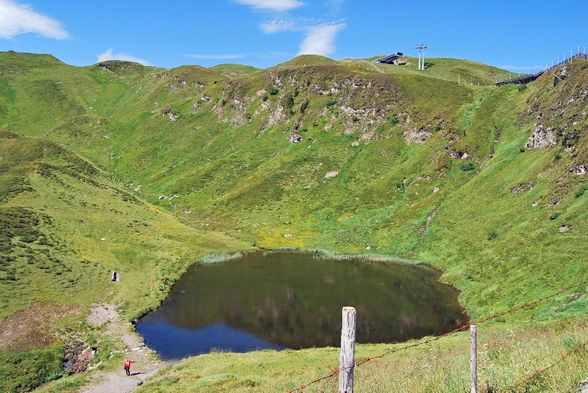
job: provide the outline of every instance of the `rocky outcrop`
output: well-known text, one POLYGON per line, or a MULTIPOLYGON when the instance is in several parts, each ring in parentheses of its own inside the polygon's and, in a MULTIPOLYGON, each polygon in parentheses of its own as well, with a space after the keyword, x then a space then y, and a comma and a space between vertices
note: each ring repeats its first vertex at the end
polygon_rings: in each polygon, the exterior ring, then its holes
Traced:
POLYGON ((410 144, 421 144, 425 142, 432 136, 431 132, 425 129, 417 128, 411 128, 404 132, 403 136, 406 142, 410 144))
POLYGON ((464 159, 464 160, 470 157, 468 153, 464 151, 461 151, 457 150, 452 146, 447 145, 449 146, 446 146, 447 153, 450 158, 457 159, 464 159))
POLYGON ((162 109, 161 112, 162 115, 167 117, 170 122, 176 122, 179 116, 176 112, 172 110, 172 108, 168 106, 162 109))
POLYGON ((534 131, 525 144, 525 148, 530 149, 546 148, 557 144, 557 137, 555 131, 550 127, 544 128, 543 123, 538 123, 534 130, 534 131))
POLYGON ((290 134, 288 139, 290 143, 297 143, 302 141, 302 136, 298 133, 298 129, 294 129, 290 134))
POLYGON ((247 107, 243 100, 237 97, 235 97, 232 102, 234 107, 232 119, 231 123, 236 126, 241 126, 247 123, 248 121, 245 114, 247 107))
POLYGON ((580 63, 573 62, 556 69, 551 75, 559 85, 555 90, 541 80, 537 82, 544 85, 529 96, 527 101, 528 109, 520 125, 534 121, 536 125, 532 134, 526 144, 526 148, 543 148, 560 144, 566 151, 574 155, 583 142, 588 116, 586 109, 588 102, 588 87, 583 76, 585 72, 580 63))
POLYGON ((588 379, 585 379, 579 383, 577 389, 576 388, 576 393, 588 393, 588 379))
POLYGON ((529 181, 529 182, 519 184, 511 188, 510 191, 512 193, 519 194, 532 189, 534 185, 534 183, 533 181, 529 181))
POLYGON ((381 124, 385 119, 384 113, 379 113, 377 109, 372 107, 368 108, 354 108, 347 105, 343 105, 338 108, 341 115, 343 115, 346 128, 348 129, 356 127, 359 123, 364 129, 367 125, 368 128, 377 124, 381 124))
POLYGON ((66 373, 71 374, 86 371, 95 352, 95 349, 91 348, 81 340, 73 340, 65 344, 64 349, 63 368, 66 373))
POLYGON ((268 128, 275 125, 280 123, 285 119, 286 115, 283 107, 278 105, 277 109, 270 113, 270 114, 264 126, 264 128, 268 128))
POLYGON ((566 79, 566 78, 569 74, 569 71, 567 67, 564 67, 554 74, 554 76, 553 83, 554 87, 558 85, 561 82, 566 79))
POLYGON ((184 80, 179 78, 175 78, 167 84, 168 87, 171 91, 176 92, 187 86, 187 82, 184 80))
POLYGON ((587 165, 579 164, 574 166, 568 171, 577 175, 586 175, 588 172, 588 167, 587 165))

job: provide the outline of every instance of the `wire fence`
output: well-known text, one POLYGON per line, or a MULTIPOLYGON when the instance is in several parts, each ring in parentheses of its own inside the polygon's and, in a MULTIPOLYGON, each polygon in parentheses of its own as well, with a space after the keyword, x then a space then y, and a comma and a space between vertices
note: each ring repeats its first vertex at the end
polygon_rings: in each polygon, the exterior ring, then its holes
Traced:
POLYGON ((520 380, 514 384, 505 389, 505 391, 512 391, 518 389, 523 388, 530 384, 532 381, 541 376, 551 369, 567 360, 571 356, 581 351, 586 349, 587 341, 585 341, 574 348, 565 353, 562 357, 555 362, 548 366, 539 370, 537 370, 528 376, 520 380))
MULTIPOLYGON (((369 362, 380 359, 392 354, 429 344, 468 329, 472 325, 477 325, 491 321, 510 314, 533 308, 544 301, 557 297, 573 289, 579 288, 588 285, 588 281, 583 281, 559 289, 555 292, 551 294, 485 317, 480 319, 475 322, 469 322, 441 335, 432 337, 421 341, 403 346, 399 348, 392 348, 380 354, 362 359, 358 361, 351 367, 347 368, 359 367, 369 362)), ((534 373, 524 378, 509 388, 511 390, 526 385, 539 375, 543 374, 552 368, 566 360, 569 357, 586 347, 587 343, 584 343, 569 351, 555 363, 543 369, 535 371, 534 373)), ((310 386, 334 377, 343 369, 336 367, 327 374, 308 382, 288 391, 288 393, 302 392, 305 389, 310 386)))
POLYGON ((551 66, 546 65, 544 69, 532 74, 520 74, 516 77, 498 81, 496 81, 496 85, 498 86, 510 84, 526 84, 537 79, 541 75, 552 70, 569 63, 576 59, 582 59, 587 60, 588 56, 585 47, 582 51, 579 46, 576 55, 572 51, 569 57, 564 56, 563 60, 558 59, 558 61, 551 64, 551 66))

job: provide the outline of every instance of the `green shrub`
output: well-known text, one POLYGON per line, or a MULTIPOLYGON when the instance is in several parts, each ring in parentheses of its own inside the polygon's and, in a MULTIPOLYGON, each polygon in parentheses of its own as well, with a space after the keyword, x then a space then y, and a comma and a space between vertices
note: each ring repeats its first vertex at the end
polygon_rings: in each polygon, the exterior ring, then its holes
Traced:
POLYGON ((30 391, 44 383, 58 378, 63 375, 62 366, 63 347, 55 347, 49 349, 32 351, 20 353, 4 352, 0 352, 0 392, 23 392, 30 391))
POLYGON ((300 108, 300 113, 303 114, 306 110, 309 104, 309 100, 307 99, 306 99, 301 103, 300 108))
POLYGON ((289 94, 284 98, 283 103, 283 105, 285 109, 290 110, 294 107, 294 97, 290 94, 289 94))
POLYGON ((462 171, 466 172, 475 170, 475 165, 472 163, 467 163, 460 166, 460 167, 462 171))
POLYGON ((493 231, 488 232, 487 236, 487 240, 491 241, 492 240, 498 237, 498 235, 496 231, 492 230, 493 231))

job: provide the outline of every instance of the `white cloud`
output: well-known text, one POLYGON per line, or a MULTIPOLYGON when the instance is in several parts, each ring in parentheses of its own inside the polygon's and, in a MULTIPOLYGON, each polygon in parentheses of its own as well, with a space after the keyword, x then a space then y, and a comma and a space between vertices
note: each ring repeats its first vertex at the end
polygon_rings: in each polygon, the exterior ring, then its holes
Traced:
POLYGON ((292 21, 281 18, 277 18, 268 22, 265 22, 260 25, 260 29, 267 34, 271 34, 286 31, 294 30, 296 26, 294 22, 292 21))
POLYGON ((100 53, 97 57, 97 62, 101 62, 109 60, 118 60, 129 61, 139 63, 145 65, 150 65, 149 61, 124 53, 118 52, 114 52, 113 49, 108 49, 106 52, 100 53))
POLYGON ((333 23, 329 24, 323 24, 311 27, 309 29, 305 37, 300 46, 299 54, 314 54, 326 56, 332 54, 335 50, 334 40, 338 32, 345 28, 346 24, 344 23, 333 23))
POLYGON ((58 21, 34 11, 29 5, 24 4, 20 4, 13 0, 0 0, 0 38, 12 38, 18 35, 28 33, 35 33, 45 37, 62 40, 69 38, 68 34, 58 21))
POLYGON ((243 53, 241 54, 188 54, 184 55, 184 56, 196 59, 213 60, 234 59, 244 58, 248 55, 243 53))
POLYGON ((279 12, 283 12, 291 10, 300 7, 304 4, 299 0, 235 0, 235 2, 241 4, 250 6, 257 9, 267 10, 279 12))

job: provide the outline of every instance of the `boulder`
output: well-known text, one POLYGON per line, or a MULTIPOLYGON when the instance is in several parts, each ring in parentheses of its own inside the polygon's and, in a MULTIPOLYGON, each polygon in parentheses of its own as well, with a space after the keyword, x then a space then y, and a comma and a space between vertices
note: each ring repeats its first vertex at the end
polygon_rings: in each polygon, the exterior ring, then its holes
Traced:
POLYGON ((403 136, 406 142, 410 144, 421 144, 425 142, 430 138, 432 134, 428 131, 424 129, 415 128, 411 128, 404 132, 403 136))
POLYGON ((66 373, 70 374, 82 372, 86 370, 95 352, 96 351, 80 340, 73 340, 65 344, 64 349, 63 368, 66 373))
POLYGON ((302 137, 298 132, 297 130, 293 130, 290 134, 288 139, 290 143, 297 143, 302 141, 302 137))
POLYGON ((174 122, 178 119, 179 115, 175 112, 173 111, 171 107, 167 106, 161 110, 162 115, 167 116, 170 122, 174 122))
POLYGON ((525 148, 530 149, 546 148, 557 144, 557 137, 555 131, 550 127, 544 128, 543 124, 539 123, 535 128, 534 131, 527 141, 525 148))
POLYGON ((580 164, 578 165, 576 165, 571 168, 570 167, 570 172, 575 174, 578 175, 584 175, 588 173, 588 168, 586 165, 580 164))

